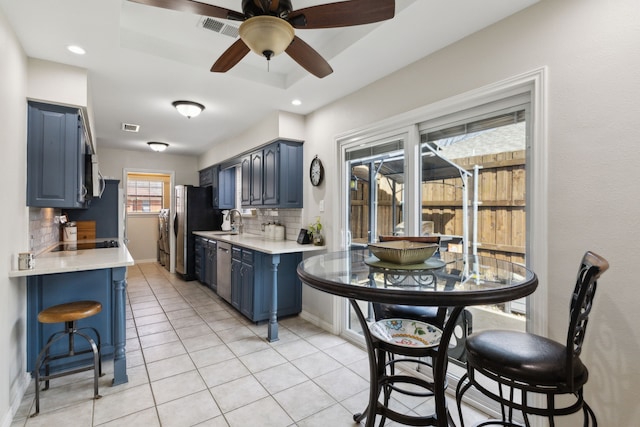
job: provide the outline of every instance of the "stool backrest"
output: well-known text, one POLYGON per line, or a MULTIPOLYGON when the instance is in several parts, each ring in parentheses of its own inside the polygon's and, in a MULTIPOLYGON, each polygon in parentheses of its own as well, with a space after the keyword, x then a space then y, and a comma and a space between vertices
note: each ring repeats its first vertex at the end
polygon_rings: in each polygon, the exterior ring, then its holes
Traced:
POLYGON ((609 263, 602 257, 594 253, 589 251, 583 257, 578 273, 575 287, 572 296, 570 306, 570 322, 567 339, 567 357, 566 362, 568 379, 568 383, 572 388, 573 370, 574 362, 581 353, 589 317, 591 310, 597 286, 597 281, 601 275, 609 268, 609 263))

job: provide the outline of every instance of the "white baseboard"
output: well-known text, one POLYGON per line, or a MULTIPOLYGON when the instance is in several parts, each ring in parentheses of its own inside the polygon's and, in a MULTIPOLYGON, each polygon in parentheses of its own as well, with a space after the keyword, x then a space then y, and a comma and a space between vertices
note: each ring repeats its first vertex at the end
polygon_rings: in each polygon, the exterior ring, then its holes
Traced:
POLYGON ((2 422, 0 425, 2 427, 10 427, 13 422, 13 419, 19 408, 26 391, 30 383, 31 379, 31 373, 25 372, 21 377, 17 379, 17 383, 15 389, 15 393, 11 400, 11 404, 9 408, 7 413, 2 417, 2 422))
POLYGON ((151 259, 148 259, 134 260, 135 264, 148 263, 158 263, 160 262, 156 259, 155 258, 151 259))
POLYGON ((302 310, 299 315, 303 319, 314 325, 319 327, 328 332, 333 334, 337 334, 337 331, 333 330, 336 328, 331 324, 304 310, 302 310))

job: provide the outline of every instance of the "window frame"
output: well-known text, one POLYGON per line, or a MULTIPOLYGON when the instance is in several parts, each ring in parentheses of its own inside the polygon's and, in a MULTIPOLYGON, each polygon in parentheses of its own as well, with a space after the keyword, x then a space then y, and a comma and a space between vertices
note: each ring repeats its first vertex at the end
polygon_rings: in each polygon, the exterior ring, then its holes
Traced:
MULTIPOLYGON (((547 335, 547 308, 545 302, 547 298, 548 266, 546 251, 548 238, 547 199, 548 178, 547 117, 547 67, 542 67, 499 82, 436 102, 400 115, 376 122, 370 126, 341 134, 335 137, 338 164, 340 192, 339 215, 335 239, 343 249, 347 249, 349 172, 344 149, 360 144, 365 144, 391 136, 406 133, 405 146, 407 171, 405 178, 407 183, 420 181, 419 167, 420 133, 421 125, 430 121, 432 126, 439 120, 450 122, 451 115, 463 115, 471 110, 480 111, 481 107, 490 104, 494 105, 494 111, 512 106, 514 100, 524 96, 529 102, 529 115, 527 122, 529 139, 527 143, 527 182, 526 186, 528 211, 526 260, 529 268, 536 272, 539 282, 538 290, 528 298, 527 319, 527 330, 543 335, 547 335), (505 107, 499 108, 502 102, 505 107)), ((419 186, 405 189, 406 212, 417 212, 420 199, 419 186)), ((340 299, 334 299, 334 318, 336 329, 344 333, 346 321, 340 299)), ((417 215, 410 214, 406 220, 408 230, 419 230, 417 215)))

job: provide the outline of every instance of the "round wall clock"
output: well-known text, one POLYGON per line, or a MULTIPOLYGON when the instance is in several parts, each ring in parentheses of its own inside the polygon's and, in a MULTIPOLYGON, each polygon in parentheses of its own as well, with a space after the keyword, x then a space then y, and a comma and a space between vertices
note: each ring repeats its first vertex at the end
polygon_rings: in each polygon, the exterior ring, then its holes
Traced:
POLYGON ((312 185, 316 186, 320 185, 323 180, 324 176, 324 169, 321 161, 316 154, 312 161, 310 167, 310 180, 312 185))

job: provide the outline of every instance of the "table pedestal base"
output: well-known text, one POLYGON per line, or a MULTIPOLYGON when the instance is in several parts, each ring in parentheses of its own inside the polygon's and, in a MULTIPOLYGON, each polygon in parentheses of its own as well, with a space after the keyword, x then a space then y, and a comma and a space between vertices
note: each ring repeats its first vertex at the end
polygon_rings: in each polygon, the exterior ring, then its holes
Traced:
POLYGON ((464 307, 455 307, 450 310, 450 315, 444 327, 440 345, 433 348, 418 348, 402 347, 381 341, 371 335, 367 322, 356 300, 351 299, 350 302, 359 320, 367 346, 370 370, 370 387, 369 402, 365 411, 354 415, 354 421, 360 422, 366 418, 366 427, 374 427, 376 415, 382 415, 380 425, 384 425, 386 418, 404 425, 421 426, 456 426, 446 405, 445 395, 446 383, 446 373, 448 362, 448 345, 455 326, 455 321, 464 307), (433 394, 435 402, 435 413, 428 416, 421 417, 409 416, 392 410, 388 407, 391 391, 396 391, 407 394, 412 394, 402 390, 396 384, 411 384, 421 387, 426 392, 413 394, 427 396, 433 394), (388 354, 395 358, 395 355, 407 356, 415 358, 429 356, 433 359, 433 371, 434 381, 430 382, 413 376, 395 374, 395 364, 408 359, 397 359, 387 360, 388 354), (378 401, 383 392, 383 402, 378 401))

